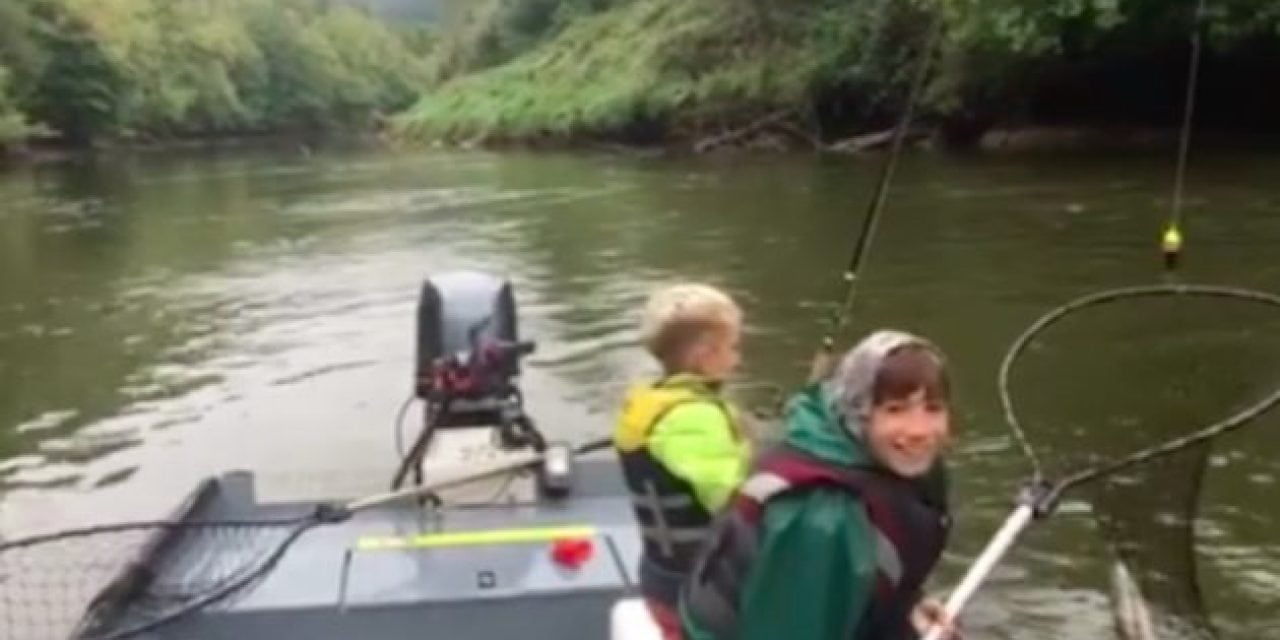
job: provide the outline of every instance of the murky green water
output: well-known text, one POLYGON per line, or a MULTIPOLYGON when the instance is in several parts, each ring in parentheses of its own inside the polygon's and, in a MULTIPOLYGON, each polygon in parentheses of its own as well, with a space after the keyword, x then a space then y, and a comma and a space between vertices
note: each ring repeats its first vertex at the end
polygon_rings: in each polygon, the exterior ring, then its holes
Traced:
MULTIPOLYGON (((522 306, 524 330, 541 342, 524 381, 531 405, 546 431, 583 439, 605 433, 628 380, 651 369, 635 342, 637 310, 649 287, 681 277, 713 281, 739 295, 749 315, 744 394, 763 383, 794 387, 821 332, 878 166, 874 160, 791 158, 644 160, 584 155, 238 152, 219 156, 166 154, 27 168, 0 174, 0 527, 6 534, 159 513, 208 473, 250 467, 281 494, 374 490, 384 486, 394 459, 391 423, 410 386, 416 289, 427 272, 478 267, 511 276, 522 306)), ((958 528, 939 586, 951 585, 1001 521, 1029 468, 1004 427, 993 381, 1004 349, 1038 314, 1077 295, 1113 286, 1160 281, 1154 245, 1167 204, 1170 162, 1164 156, 988 159, 920 156, 905 162, 860 287, 851 335, 888 324, 935 337, 953 360, 957 389, 955 470, 958 528)), ((1170 304, 1156 301, 1103 309, 1064 324, 1030 355, 1016 388, 1030 427, 1054 471, 1219 418, 1280 384, 1280 313, 1229 302, 1170 304)), ((1270 418, 1214 447, 1203 487, 1201 570, 1206 600, 1234 639, 1280 635, 1280 521, 1275 508, 1280 419, 1270 418)), ((969 613, 970 638, 1110 638, 1106 580, 1109 558, 1085 504, 1077 499, 1027 535, 975 600, 969 613)), ((1280 157, 1198 157, 1190 185, 1187 279, 1280 290, 1280 157)), ((1166 477, 1120 497, 1149 514, 1179 485, 1166 477)))

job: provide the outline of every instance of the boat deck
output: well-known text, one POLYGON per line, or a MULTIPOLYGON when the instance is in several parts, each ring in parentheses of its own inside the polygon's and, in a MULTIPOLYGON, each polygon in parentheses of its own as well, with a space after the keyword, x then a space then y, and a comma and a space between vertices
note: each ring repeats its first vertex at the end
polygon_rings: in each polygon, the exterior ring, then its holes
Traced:
MULTIPOLYGON (((540 639, 609 637, 609 613, 614 602, 632 594, 640 543, 617 465, 603 459, 577 462, 573 491, 568 498, 531 504, 456 507, 431 513, 414 504, 373 508, 338 523, 316 526, 301 535, 266 576, 228 598, 150 633, 146 638, 195 640, 263 638, 325 640, 333 638, 401 639, 434 637, 455 640, 525 637, 540 639), (569 566, 552 556, 556 540, 590 540, 590 553, 579 566, 569 566)), ((157 546, 152 562, 160 585, 208 584, 210 577, 233 577, 283 541, 291 529, 285 526, 232 530, 183 529, 157 546)), ((238 471, 209 482, 185 509, 187 520, 285 519, 303 516, 315 509, 314 503, 257 504, 252 475, 238 471)), ((110 628, 128 627, 148 613, 134 604, 110 628)))

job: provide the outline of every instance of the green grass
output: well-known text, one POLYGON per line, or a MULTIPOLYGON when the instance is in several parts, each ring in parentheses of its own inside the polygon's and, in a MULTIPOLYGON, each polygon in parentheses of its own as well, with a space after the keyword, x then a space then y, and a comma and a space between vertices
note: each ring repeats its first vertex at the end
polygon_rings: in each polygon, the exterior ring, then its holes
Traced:
POLYGON ((802 8, 782 8, 763 15, 754 8, 767 3, 750 0, 636 0, 575 22, 556 36, 505 64, 452 79, 433 89, 393 122, 396 131, 410 139, 502 141, 616 136, 639 124, 674 136, 718 129, 788 107, 806 108, 815 89, 843 68, 855 46, 855 26, 839 27, 855 19, 847 4, 806 3, 802 8))

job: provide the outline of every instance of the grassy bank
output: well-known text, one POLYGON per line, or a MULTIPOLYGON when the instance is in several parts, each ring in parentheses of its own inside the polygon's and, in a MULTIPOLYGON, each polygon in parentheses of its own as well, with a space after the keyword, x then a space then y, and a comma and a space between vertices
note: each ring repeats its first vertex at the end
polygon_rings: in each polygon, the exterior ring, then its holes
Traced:
MULTIPOLYGON (((833 147, 858 134, 884 130, 902 107, 908 77, 918 58, 931 17, 941 12, 945 32, 923 100, 921 118, 949 140, 974 142, 991 126, 1172 127, 1178 122, 1184 90, 1191 4, 1161 0, 1046 0, 1033 6, 1011 0, 948 0, 944 2, 825 0, 608 0, 567 20, 552 20, 525 34, 509 25, 514 11, 557 4, 556 0, 486 0, 441 48, 454 52, 414 106, 393 120, 394 131, 409 139, 455 143, 615 141, 646 144, 681 143, 697 148, 749 143, 833 147)), ((1280 11, 1263 0, 1219 0, 1208 27, 1202 112, 1219 124, 1274 127, 1280 92, 1262 79, 1280 71, 1280 11)))
MULTIPOLYGON (((303 136, 387 129, 399 139, 466 144, 526 143, 571 144, 600 142, 683 146, 700 151, 725 146, 793 147, 856 150, 880 144, 904 105, 907 86, 935 17, 944 28, 918 114, 925 134, 941 133, 946 141, 975 144, 994 129, 1169 130, 1181 121, 1193 0, 834 0, 455 0, 422 5, 446 25, 385 20, 352 6, 378 6, 390 16, 408 7, 405 0, 0 0, 0 153, 35 137, 68 145, 286 135, 303 136)), ((1198 126, 1280 132, 1280 84, 1269 81, 1280 72, 1280 4, 1272 0, 1210 0, 1198 126)))
MULTIPOLYGON (((785 110, 788 124, 813 131, 817 124, 808 108, 814 96, 840 85, 852 85, 871 71, 858 64, 869 40, 870 4, 808 3, 790 9, 768 3, 689 0, 637 0, 575 21, 553 38, 506 63, 442 82, 394 121, 398 131, 410 137, 454 141, 474 140, 495 141, 602 137, 637 142, 713 136, 785 110)), ((880 86, 881 94, 893 88, 880 86)))

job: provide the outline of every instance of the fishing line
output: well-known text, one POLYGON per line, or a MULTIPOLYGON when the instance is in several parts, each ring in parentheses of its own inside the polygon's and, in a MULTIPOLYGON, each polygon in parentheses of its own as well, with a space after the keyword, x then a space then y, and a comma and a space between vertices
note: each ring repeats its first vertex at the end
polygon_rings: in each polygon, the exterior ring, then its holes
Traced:
MULTIPOLYGON (((1012 345, 1003 359, 998 379, 999 392, 1004 415, 1019 446, 1033 467, 1034 477, 1020 498, 1021 505, 996 534, 947 601, 946 609, 954 617, 1019 534, 1033 519, 1049 516, 1064 492, 1129 468, 1193 448, 1244 426, 1280 402, 1280 388, 1256 403, 1218 422, 1186 435, 1134 453, 1112 462, 1082 469, 1056 480, 1045 477, 1042 461, 1034 450, 1013 408, 1008 384, 1013 365, 1035 337, 1062 318, 1081 309, 1118 300, 1158 296, 1195 296, 1238 299, 1280 307, 1280 297, 1268 293, 1239 288, 1202 285, 1171 284, 1114 289, 1083 297, 1051 311, 1028 328, 1012 345)), ((1170 211, 1160 242, 1166 272, 1171 275, 1179 266, 1183 244, 1185 185, 1203 52, 1203 34, 1207 18, 1207 0, 1196 0, 1190 39, 1189 65, 1170 211)), ((941 629, 932 629, 926 640, 939 640, 941 629)), ((1205 460, 1201 459, 1197 466, 1202 474, 1205 460)))
POLYGON ((1166 270, 1172 271, 1178 267, 1183 244, 1184 196, 1186 175, 1198 90, 1203 44, 1203 32, 1207 17, 1207 0, 1197 0, 1192 29, 1188 77, 1184 105, 1183 119, 1180 134, 1174 185, 1170 215, 1162 237, 1161 244, 1166 270))

